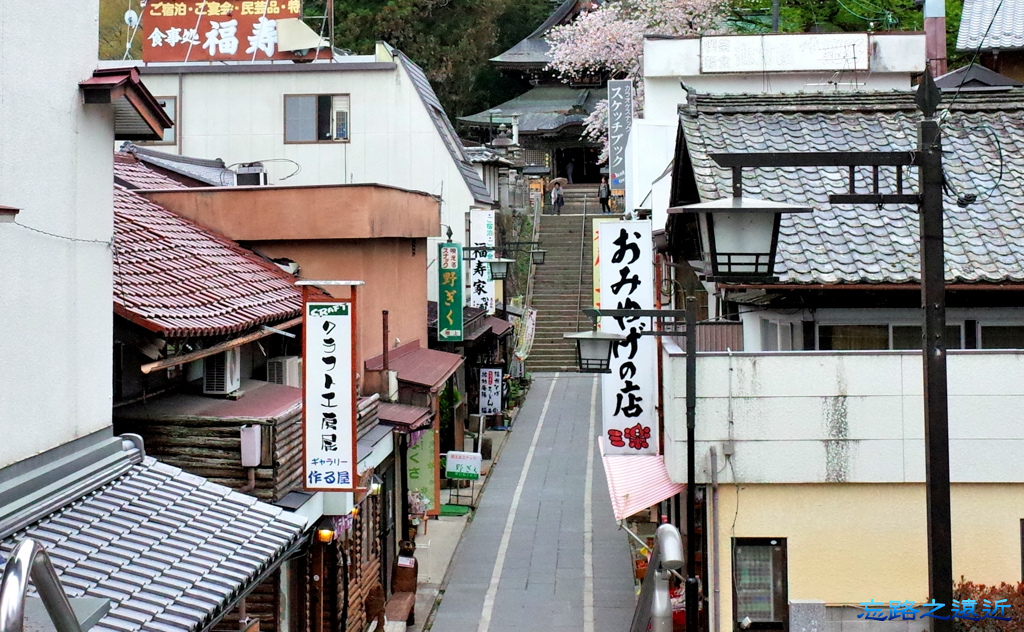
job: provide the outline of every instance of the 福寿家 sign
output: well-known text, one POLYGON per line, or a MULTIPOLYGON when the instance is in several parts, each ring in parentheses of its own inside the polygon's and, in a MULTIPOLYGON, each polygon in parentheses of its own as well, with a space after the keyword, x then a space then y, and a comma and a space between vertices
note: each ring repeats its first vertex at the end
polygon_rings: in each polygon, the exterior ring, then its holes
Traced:
MULTIPOLYGON (((651 326, 649 319, 601 317, 601 331, 625 335, 626 339, 613 344, 608 374, 602 375, 602 404, 603 428, 608 454, 637 454, 656 455, 659 451, 659 433, 655 407, 657 401, 656 342, 654 337, 640 335, 651 326)), ((601 223, 599 231, 601 309, 654 309, 653 254, 651 221, 617 221, 601 223)))
POLYGON ((438 317, 437 326, 439 342, 456 342, 464 340, 463 323, 462 250, 461 244, 447 242, 439 244, 438 269, 438 285, 439 289, 438 304, 438 317))
POLYGON ((481 453, 461 452, 451 451, 447 453, 446 468, 446 478, 453 479, 478 480, 480 476, 482 457, 481 453))
POLYGON ((139 28, 143 41, 142 53, 144 62, 241 61, 261 61, 271 59, 300 59, 295 53, 280 51, 278 45, 278 20, 301 17, 301 0, 269 0, 249 1, 231 0, 223 2, 207 0, 191 0, 187 2, 151 1, 145 7, 139 28))
POLYGON ((328 300, 305 303, 303 314, 304 355, 303 360, 303 395, 304 489, 316 491, 354 491, 356 482, 355 387, 353 376, 355 363, 353 304, 347 300, 328 300))

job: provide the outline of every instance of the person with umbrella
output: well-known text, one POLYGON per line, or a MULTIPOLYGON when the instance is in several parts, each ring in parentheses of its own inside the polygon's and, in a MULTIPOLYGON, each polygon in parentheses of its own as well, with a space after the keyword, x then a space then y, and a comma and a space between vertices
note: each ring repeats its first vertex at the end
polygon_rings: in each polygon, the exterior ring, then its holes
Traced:
POLYGON ((561 185, 564 178, 557 178, 552 181, 551 196, 551 202, 552 206, 555 211, 555 214, 560 215, 562 208, 564 205, 564 198, 562 186, 561 185))

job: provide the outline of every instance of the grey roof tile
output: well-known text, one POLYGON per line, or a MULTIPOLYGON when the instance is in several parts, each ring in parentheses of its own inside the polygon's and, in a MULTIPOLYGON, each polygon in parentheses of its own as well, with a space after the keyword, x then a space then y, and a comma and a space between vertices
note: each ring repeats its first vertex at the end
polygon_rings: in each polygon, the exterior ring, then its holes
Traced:
POLYGON ((964 0, 963 8, 956 46, 957 50, 968 50, 1019 49, 1024 48, 1024 4, 1018 0, 1003 1, 999 0, 964 0))
MULTIPOLYGON (((740 96, 732 95, 695 95, 679 114, 700 197, 705 201, 731 195, 731 171, 717 167, 709 158, 709 152, 730 151, 912 151, 916 145, 917 112, 912 93, 740 96)), ((1018 205, 1024 194, 1024 89, 1006 92, 961 94, 954 109, 944 120, 944 165, 948 182, 956 192, 977 194, 979 200, 965 208, 957 206, 955 196, 945 195, 946 279, 950 283, 1024 282, 1024 209, 1018 205)), ((745 169, 744 194, 776 201, 811 205, 813 214, 783 216, 776 273, 783 283, 909 283, 920 279, 917 208, 833 205, 828 202, 829 193, 844 192, 849 182, 846 168, 745 169)), ((881 188, 886 192, 895 191, 895 168, 880 169, 881 188)), ((916 168, 904 170, 904 192, 917 189, 916 168)), ((872 177, 870 168, 857 169, 858 191, 865 191, 872 177)))
POLYGON ((263 571, 280 560, 281 554, 301 537, 302 524, 278 509, 148 458, 93 494, 83 497, 18 533, 0 541, 0 550, 8 551, 24 537, 35 538, 46 547, 69 595, 105 597, 114 601, 111 611, 92 629, 99 631, 136 632, 143 630, 194 630, 221 615, 228 602, 263 571), (219 537, 222 529, 230 529, 239 536, 228 539, 219 537))

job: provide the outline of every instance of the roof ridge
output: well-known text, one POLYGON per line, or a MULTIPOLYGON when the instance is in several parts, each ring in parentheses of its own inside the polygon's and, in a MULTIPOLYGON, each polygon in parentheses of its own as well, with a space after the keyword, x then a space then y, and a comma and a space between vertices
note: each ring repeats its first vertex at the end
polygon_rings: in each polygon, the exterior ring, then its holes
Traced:
MULTIPOLYGON (((915 91, 894 91, 889 92, 815 93, 781 93, 746 95, 742 94, 717 94, 691 93, 684 104, 679 105, 680 112, 688 114, 707 113, 784 113, 852 111, 917 111, 918 107, 914 101, 915 91)), ((964 92, 959 95, 953 109, 968 111, 988 110, 1001 111, 1024 109, 1024 88, 997 92, 964 92)), ((950 102, 940 103, 939 109, 949 108, 950 102)))

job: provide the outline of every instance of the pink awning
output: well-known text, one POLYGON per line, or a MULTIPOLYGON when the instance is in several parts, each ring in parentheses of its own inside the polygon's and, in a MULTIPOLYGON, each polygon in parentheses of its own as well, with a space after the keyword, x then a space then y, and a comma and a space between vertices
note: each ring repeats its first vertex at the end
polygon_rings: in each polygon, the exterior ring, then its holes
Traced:
POLYGON ((663 501, 685 490, 685 485, 672 482, 665 465, 663 456, 602 455, 602 456, 615 518, 621 520, 663 501))

